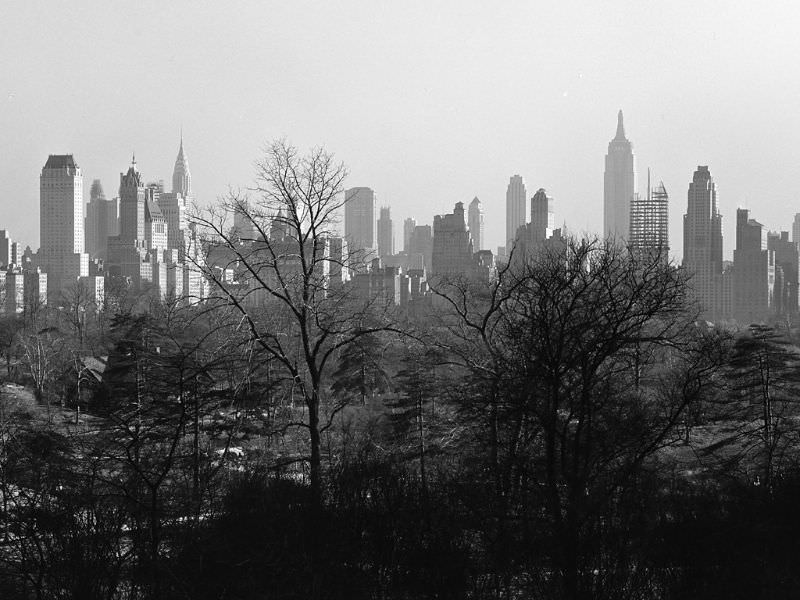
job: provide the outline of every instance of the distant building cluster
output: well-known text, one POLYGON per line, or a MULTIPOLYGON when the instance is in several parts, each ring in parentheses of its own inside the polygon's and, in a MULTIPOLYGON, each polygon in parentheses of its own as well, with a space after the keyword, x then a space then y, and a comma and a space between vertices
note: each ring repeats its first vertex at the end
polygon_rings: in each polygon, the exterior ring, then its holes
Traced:
MULTIPOLYGON (((774 319, 795 320, 800 312, 798 293, 799 270, 800 214, 795 215, 791 238, 788 231, 770 232, 745 209, 737 209, 735 245, 732 262, 723 260, 722 218, 719 208, 716 186, 708 166, 697 166, 688 187, 687 206, 683 221, 683 267, 687 272, 692 293, 704 319, 713 322, 733 320, 742 325, 774 319)), ((619 111, 616 135, 609 144, 605 161, 604 194, 604 232, 607 237, 618 241, 633 253, 649 253, 667 260, 669 251, 668 220, 668 194, 662 181, 652 187, 649 169, 645 195, 636 194, 635 160, 631 142, 626 138, 622 112, 619 111)))
MULTIPOLYGON (((209 264, 225 282, 240 281, 244 303, 264 301, 236 272, 237 259, 216 246, 202 248, 185 212, 192 198, 191 175, 181 139, 169 192, 161 181, 147 183, 133 158, 127 172, 120 174, 119 195, 108 200, 99 179, 91 183, 88 203, 84 204, 84 178, 72 155, 49 155, 40 176, 40 249, 35 253, 12 240, 8 231, 0 229, 0 311, 21 312, 29 305, 57 301, 75 285, 99 305, 104 298, 106 277, 113 276, 138 289, 194 301, 206 297, 208 286, 197 267, 208 256, 209 264)), ((439 281, 461 278, 489 282, 498 265, 524 264, 540 250, 564 241, 564 232, 555 226, 554 199, 541 187, 530 198, 522 175, 511 175, 506 191, 504 244, 493 254, 487 247, 483 205, 477 196, 467 206, 457 201, 452 213, 434 216, 430 225, 410 216, 402 221, 402 244, 396 239, 391 206, 378 206, 376 193, 369 187, 352 187, 345 191, 344 236, 324 239, 325 251, 331 259, 323 276, 331 287, 351 285, 356 294, 401 306, 426 298, 439 281)), ((689 184, 683 227, 683 266, 690 278, 690 288, 707 321, 735 320, 742 324, 776 318, 795 319, 800 312, 800 212, 789 231, 769 232, 743 208, 737 211, 734 261, 723 261, 722 222, 715 183, 707 166, 698 166, 689 184)), ((653 182, 648 168, 645 193, 637 192, 636 160, 619 110, 615 135, 609 143, 605 161, 603 196, 603 236, 634 254, 669 260, 669 197, 663 181, 653 182)), ((267 240, 281 257, 280 266, 290 274, 297 252, 288 238, 282 214, 268 216, 269 231, 264 230, 243 210, 234 210, 232 235, 245 252, 261 252, 267 240)))
POLYGON ((457 202, 452 213, 434 216, 432 225, 420 225, 415 218, 406 218, 403 224, 403 249, 396 252, 394 245, 394 228, 390 206, 381 207, 377 221, 375 217, 376 193, 369 187, 358 187, 346 190, 344 242, 357 259, 351 275, 353 288, 357 295, 365 299, 370 298, 398 306, 404 306, 430 298, 430 284, 446 279, 452 281, 461 277, 489 281, 494 269, 494 258, 491 251, 482 249, 484 242, 484 216, 480 200, 476 197, 471 202, 466 215, 463 202, 457 202))
POLYGON ((120 173, 118 233, 106 236, 106 270, 109 275, 120 277, 139 289, 150 288, 160 297, 172 296, 178 298, 199 299, 203 297, 202 280, 196 267, 200 254, 199 244, 193 229, 189 227, 186 214, 187 204, 192 200, 191 177, 182 139, 173 172, 172 189, 168 193, 161 182, 145 183, 134 158, 126 173, 120 173))
POLYGON ((163 298, 171 294, 178 298, 197 299, 203 296, 203 282, 194 264, 201 256, 194 230, 187 223, 186 207, 191 198, 191 176, 181 140, 170 192, 165 191, 162 182, 145 183, 134 158, 126 173, 120 175, 119 196, 108 200, 99 179, 93 181, 85 204, 83 173, 72 155, 49 155, 40 175, 40 247, 36 253, 12 240, 7 230, 0 230, 0 310, 19 313, 50 303, 59 303, 72 297, 101 306, 104 300, 106 276, 119 276, 125 285, 149 291, 163 298))

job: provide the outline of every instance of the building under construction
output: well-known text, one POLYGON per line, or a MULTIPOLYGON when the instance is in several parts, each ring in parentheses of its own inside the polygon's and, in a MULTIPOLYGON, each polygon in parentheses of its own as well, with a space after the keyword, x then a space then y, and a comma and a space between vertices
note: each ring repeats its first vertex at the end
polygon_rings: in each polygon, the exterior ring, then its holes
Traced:
POLYGON ((646 253, 662 257, 665 263, 668 259, 669 248, 668 229, 668 194, 662 181, 652 189, 650 185, 650 173, 648 169, 648 178, 647 193, 645 197, 635 194, 631 202, 630 213, 630 224, 628 244, 631 251, 638 254, 646 253))

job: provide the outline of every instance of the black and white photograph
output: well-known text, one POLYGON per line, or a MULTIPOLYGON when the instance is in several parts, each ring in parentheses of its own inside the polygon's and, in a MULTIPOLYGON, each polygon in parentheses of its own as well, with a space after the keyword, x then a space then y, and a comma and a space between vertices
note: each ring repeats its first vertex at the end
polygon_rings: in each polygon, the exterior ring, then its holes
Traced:
POLYGON ((800 5, 791 2, 607 0, 408 0, 219 0, 0 0, 0 600, 800 600, 800 5))

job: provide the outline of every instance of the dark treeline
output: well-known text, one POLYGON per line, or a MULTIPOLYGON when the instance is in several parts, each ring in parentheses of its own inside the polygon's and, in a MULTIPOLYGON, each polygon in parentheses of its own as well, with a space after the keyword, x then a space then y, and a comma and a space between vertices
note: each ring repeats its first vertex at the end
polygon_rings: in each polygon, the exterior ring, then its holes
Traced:
POLYGON ((303 157, 284 143, 275 143, 258 166, 258 189, 249 197, 234 195, 193 219, 206 237, 207 261, 197 266, 212 283, 212 297, 201 305, 155 298, 110 284, 103 308, 86 303, 78 288, 65 294, 61 309, 35 307, 0 321, 0 348, 6 360, 6 383, 0 399, 0 597, 5 599, 506 598, 800 598, 800 516, 798 369, 800 358, 795 332, 786 322, 725 329, 700 321, 685 273, 658 256, 636 255, 600 241, 566 239, 499 270, 492 283, 456 278, 433 280, 430 301, 410 311, 330 285, 331 269, 354 267, 362 257, 352 254, 332 259, 326 243, 341 205, 345 170, 321 149, 303 157), (247 221, 254 239, 243 239, 225 220, 233 213, 247 221))

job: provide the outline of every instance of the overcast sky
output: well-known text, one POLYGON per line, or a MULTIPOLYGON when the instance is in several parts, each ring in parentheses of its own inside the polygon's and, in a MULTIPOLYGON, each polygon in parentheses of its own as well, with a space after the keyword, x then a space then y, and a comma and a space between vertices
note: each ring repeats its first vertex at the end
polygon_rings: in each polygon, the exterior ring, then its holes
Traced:
POLYGON ((72 153, 82 168, 87 192, 92 178, 100 178, 109 197, 114 196, 133 151, 146 180, 170 179, 182 127, 196 196, 206 203, 225 193, 229 185, 245 187, 252 182, 253 163, 265 141, 282 136, 303 148, 322 144, 349 166, 349 186, 370 186, 392 211, 398 245, 402 245, 402 220, 409 216, 430 224, 433 214, 452 211, 453 203, 479 197, 484 205, 488 243, 493 250, 504 238, 506 185, 515 172, 525 177, 529 197, 542 186, 555 198, 556 221, 577 232, 602 230, 603 158, 615 131, 617 110, 623 108, 627 133, 636 154, 639 190, 644 190, 648 165, 670 193, 670 239, 674 254, 682 253, 682 220, 689 181, 697 164, 708 164, 718 186, 727 258, 735 243, 735 209, 742 205, 770 229, 790 229, 794 213, 800 211, 800 9, 793 3, 672 1, 436 2, 169 1, 153 2, 3 0, 0 4, 0 103, 0 184, 3 198, 0 228, 9 228, 14 238, 38 247, 39 174, 48 154, 72 153))

